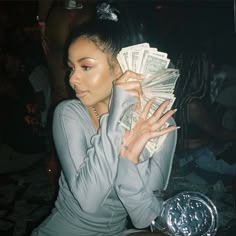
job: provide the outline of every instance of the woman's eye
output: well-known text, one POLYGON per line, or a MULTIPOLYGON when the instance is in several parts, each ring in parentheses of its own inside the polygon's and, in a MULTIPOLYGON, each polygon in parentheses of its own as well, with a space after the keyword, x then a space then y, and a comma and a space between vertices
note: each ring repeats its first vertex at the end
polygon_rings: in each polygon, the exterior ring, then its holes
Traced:
POLYGON ((84 71, 87 71, 91 69, 91 66, 90 66, 85 65, 81 66, 84 71))

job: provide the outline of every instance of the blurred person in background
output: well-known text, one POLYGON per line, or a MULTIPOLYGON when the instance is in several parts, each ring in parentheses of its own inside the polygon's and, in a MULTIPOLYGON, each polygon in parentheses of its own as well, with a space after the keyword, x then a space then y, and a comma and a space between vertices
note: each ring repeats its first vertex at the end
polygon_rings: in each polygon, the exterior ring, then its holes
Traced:
POLYGON ((55 105, 60 101, 68 97, 68 88, 65 82, 65 68, 63 64, 63 56, 64 46, 68 33, 75 27, 91 19, 95 14, 95 0, 78 1, 72 0, 38 0, 38 14, 37 18, 41 35, 41 39, 43 48, 45 53, 50 75, 50 79, 52 88, 52 103, 55 105))
POLYGON ((0 119, 1 131, 0 164, 0 173, 9 173, 24 170, 46 157, 44 140, 41 134, 41 130, 40 123, 41 121, 39 107, 37 103, 34 91, 28 79, 29 74, 27 74, 25 67, 23 64, 24 52, 23 47, 19 47, 9 43, 10 47, 5 49, 4 58, 5 63, 1 73, 1 82, 4 86, 1 87, 0 101, 1 103, 1 114, 0 119))
POLYGON ((175 118, 181 128, 178 132, 178 138, 177 153, 184 162, 194 162, 196 166, 205 171, 218 174, 234 176, 236 175, 236 159, 231 163, 219 158, 218 154, 223 152, 228 143, 235 143, 236 139, 236 131, 231 130, 223 127, 221 119, 221 114, 215 112, 215 104, 212 104, 210 94, 210 84, 212 80, 212 64, 211 59, 204 49, 200 47, 186 47, 179 55, 176 62, 176 67, 180 72, 180 76, 177 81, 175 92, 176 100, 174 105, 179 111, 175 114, 175 118))

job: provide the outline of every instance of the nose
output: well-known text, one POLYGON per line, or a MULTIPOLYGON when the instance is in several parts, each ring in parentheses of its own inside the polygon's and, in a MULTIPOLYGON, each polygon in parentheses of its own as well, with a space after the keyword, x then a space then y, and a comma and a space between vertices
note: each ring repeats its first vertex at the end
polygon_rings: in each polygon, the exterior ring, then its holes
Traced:
POLYGON ((72 88, 74 88, 76 84, 78 84, 80 81, 80 77, 78 72, 76 71, 75 70, 71 76, 70 74, 69 81, 69 82, 72 88))

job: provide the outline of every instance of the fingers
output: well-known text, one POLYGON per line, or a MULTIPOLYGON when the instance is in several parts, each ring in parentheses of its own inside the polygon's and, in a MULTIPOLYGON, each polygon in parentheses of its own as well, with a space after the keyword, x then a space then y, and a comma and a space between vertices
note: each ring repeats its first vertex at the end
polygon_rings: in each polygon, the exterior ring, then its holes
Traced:
POLYGON ((141 86, 141 82, 144 78, 143 75, 142 75, 129 70, 124 73, 114 82, 116 86, 127 91, 128 92, 139 100, 143 93, 141 86))
POLYGON ((159 120, 160 124, 164 124, 170 117, 174 115, 174 113, 178 110, 176 109, 172 109, 174 110, 170 110, 163 115, 159 120))
MULTIPOLYGON (((157 118, 156 122, 155 122, 150 126, 152 126, 152 130, 155 131, 165 130, 167 129, 163 129, 163 127, 166 123, 169 118, 177 111, 175 108, 174 110, 170 110, 164 114, 161 118, 157 118)), ((176 127, 174 126, 173 126, 174 128, 176 127)))
POLYGON ((151 107, 155 100, 155 98, 151 99, 146 103, 146 104, 140 116, 140 118, 146 120, 150 111, 151 107))
POLYGON ((137 81, 141 82, 144 78, 145 77, 141 74, 128 70, 124 72, 116 81, 116 85, 119 84, 120 84, 132 81, 137 81))
MULTIPOLYGON (((170 102, 170 101, 167 100, 163 102, 148 120, 152 124, 156 122, 156 121, 160 119, 160 118, 163 114, 170 102)), ((149 100, 146 104, 144 108, 140 117, 144 119, 147 119, 147 118, 150 113, 151 108, 154 102, 155 102, 155 98, 153 98, 149 100)), ((171 116, 172 114, 167 113, 169 114, 166 117, 169 115, 171 116)), ((169 118, 168 116, 167 120, 169 118)), ((173 112, 174 114, 174 109, 173 112)), ((171 111, 170 113, 172 113, 171 111)))
POLYGON ((140 83, 141 82, 135 81, 129 81, 131 82, 126 82, 117 84, 117 87, 121 88, 127 91, 136 97, 139 96, 143 95, 142 94, 142 89, 140 83))
POLYGON ((169 127, 154 131, 153 133, 152 131, 152 135, 151 139, 152 138, 164 135, 180 128, 179 126, 175 127, 177 126, 169 126, 169 127))
POLYGON ((166 109, 170 102, 168 100, 163 102, 155 112, 150 116, 150 115, 150 111, 152 106, 155 101, 155 99, 150 99, 146 104, 140 116, 141 119, 146 123, 147 129, 151 135, 153 137, 162 135, 176 129, 175 125, 167 128, 166 129, 165 124, 167 124, 167 120, 177 111, 176 109, 170 110, 165 113, 164 113, 166 109), (149 116, 151 117, 149 119, 148 116, 149 116))
POLYGON ((171 101, 167 100, 163 102, 156 110, 153 114, 154 115, 150 117, 149 120, 152 124, 153 123, 157 121, 162 116, 170 102, 171 101))

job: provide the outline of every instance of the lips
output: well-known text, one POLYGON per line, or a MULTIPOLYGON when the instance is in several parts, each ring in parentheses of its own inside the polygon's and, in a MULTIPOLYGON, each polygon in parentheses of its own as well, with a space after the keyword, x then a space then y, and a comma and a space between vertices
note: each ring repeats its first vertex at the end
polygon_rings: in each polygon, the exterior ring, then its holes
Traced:
POLYGON ((85 97, 88 93, 88 91, 75 90, 76 96, 79 98, 85 97))

